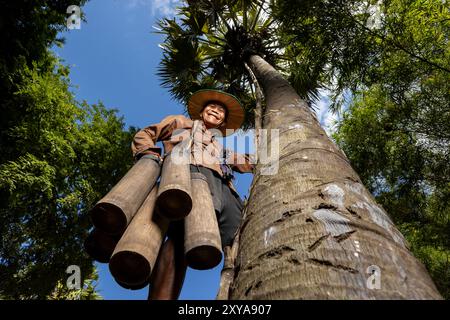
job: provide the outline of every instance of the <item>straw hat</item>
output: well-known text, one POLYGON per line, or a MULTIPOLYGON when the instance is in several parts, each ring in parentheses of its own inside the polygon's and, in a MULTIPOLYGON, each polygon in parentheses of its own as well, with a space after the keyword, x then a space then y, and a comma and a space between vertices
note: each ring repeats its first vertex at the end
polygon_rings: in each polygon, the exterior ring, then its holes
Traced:
POLYGON ((225 137, 226 135, 226 129, 232 129, 236 130, 240 128, 244 120, 245 116, 244 111, 238 99, 234 96, 228 93, 214 89, 203 89, 194 93, 190 98, 188 104, 188 112, 192 120, 200 120, 200 114, 207 103, 213 101, 222 103, 226 107, 228 112, 225 124, 225 126, 218 128, 225 137))

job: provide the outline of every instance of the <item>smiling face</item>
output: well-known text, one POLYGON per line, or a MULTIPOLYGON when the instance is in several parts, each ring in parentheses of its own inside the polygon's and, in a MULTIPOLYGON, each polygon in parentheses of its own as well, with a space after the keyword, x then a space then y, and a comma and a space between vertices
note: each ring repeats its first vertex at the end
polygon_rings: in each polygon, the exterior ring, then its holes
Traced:
POLYGON ((200 116, 204 122, 206 127, 209 129, 210 128, 216 128, 222 125, 225 121, 226 115, 226 111, 225 107, 221 104, 216 102, 209 102, 204 108, 200 115, 200 116))

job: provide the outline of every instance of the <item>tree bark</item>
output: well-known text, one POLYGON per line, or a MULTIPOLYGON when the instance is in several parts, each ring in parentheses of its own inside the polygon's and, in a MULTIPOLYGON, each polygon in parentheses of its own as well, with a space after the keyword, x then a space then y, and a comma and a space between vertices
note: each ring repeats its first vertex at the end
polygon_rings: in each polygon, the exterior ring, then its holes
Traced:
POLYGON ((258 163, 246 210, 247 214, 240 230, 240 244, 235 266, 234 279, 230 289, 230 299, 442 299, 425 268, 409 251, 405 240, 386 213, 375 201, 351 166, 346 156, 328 137, 307 105, 284 78, 260 56, 252 55, 248 62, 262 87, 267 105, 264 116, 263 129, 279 129, 279 163, 278 173, 274 175, 262 175, 263 165, 258 163))

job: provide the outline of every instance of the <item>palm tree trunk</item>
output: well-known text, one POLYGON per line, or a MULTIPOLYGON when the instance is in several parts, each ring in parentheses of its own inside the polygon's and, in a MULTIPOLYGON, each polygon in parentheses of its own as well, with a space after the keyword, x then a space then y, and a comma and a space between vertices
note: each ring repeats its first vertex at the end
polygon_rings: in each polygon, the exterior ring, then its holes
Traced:
POLYGON ((384 211, 365 188, 344 154, 328 137, 306 104, 284 78, 260 56, 252 55, 248 62, 263 89, 267 105, 264 116, 263 129, 279 129, 279 169, 276 175, 262 175, 263 164, 258 164, 246 209, 247 213, 240 232, 240 244, 235 266, 234 279, 230 289, 230 299, 442 299, 425 268, 409 251, 405 240, 384 211))

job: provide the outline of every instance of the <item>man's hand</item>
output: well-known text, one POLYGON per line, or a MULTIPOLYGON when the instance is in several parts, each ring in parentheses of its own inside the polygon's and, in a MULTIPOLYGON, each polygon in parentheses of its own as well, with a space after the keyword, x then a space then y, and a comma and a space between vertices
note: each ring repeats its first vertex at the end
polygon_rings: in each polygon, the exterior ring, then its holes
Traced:
POLYGON ((162 164, 163 160, 163 159, 159 154, 153 153, 148 153, 143 155, 139 158, 149 158, 154 160, 160 165, 162 164))

